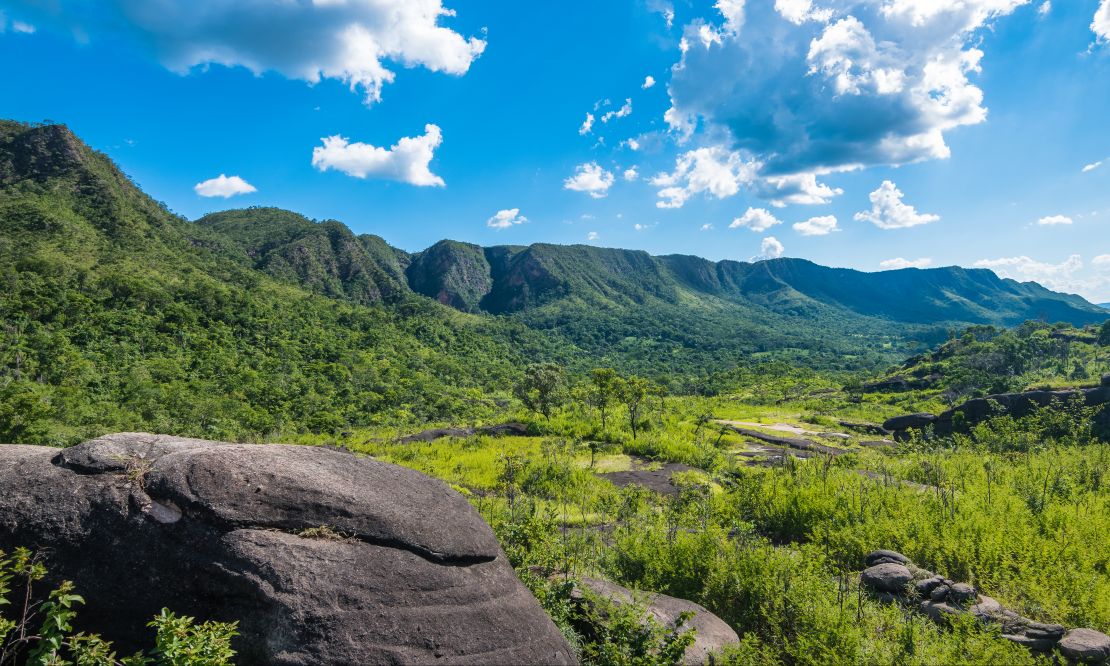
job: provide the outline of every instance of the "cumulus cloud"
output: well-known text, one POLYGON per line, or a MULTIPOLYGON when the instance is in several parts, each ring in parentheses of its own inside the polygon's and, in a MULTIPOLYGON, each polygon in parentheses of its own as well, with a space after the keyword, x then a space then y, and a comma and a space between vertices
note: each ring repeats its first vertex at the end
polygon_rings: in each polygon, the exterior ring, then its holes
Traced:
POLYGON ((938 215, 918 213, 913 206, 906 204, 902 201, 904 195, 892 181, 885 180, 878 189, 871 193, 869 197, 872 204, 871 211, 856 213, 854 220, 870 222, 881 229, 893 229, 906 228, 934 222, 940 219, 938 215))
POLYGON ((594 241, 598 240, 599 236, 599 235, 596 231, 592 231, 587 233, 587 241, 594 241))
POLYGON ((636 167, 630 167, 623 172, 623 176, 624 180, 629 181, 633 181, 638 180, 639 174, 636 167))
POLYGON ((615 179, 612 173, 604 169, 594 161, 576 166, 574 175, 564 180, 564 189, 583 192, 596 199, 604 198, 613 184, 615 179))
POLYGON ((914 268, 923 269, 931 266, 933 262, 932 258, 926 257, 912 260, 900 257, 881 261, 879 265, 882 270, 894 270, 910 268, 914 268))
POLYGON ((782 257, 784 253, 784 245, 774 237, 770 236, 763 239, 761 243, 761 250, 759 255, 752 257, 752 261, 758 261, 770 259, 774 259, 782 257))
POLYGON ((1088 173, 1097 169, 1101 167, 1104 162, 1100 160, 1086 165, 1082 169, 1082 173, 1088 173))
POLYGON ((702 231, 706 231, 714 229, 714 225, 711 223, 705 223, 701 225, 700 230, 702 231))
POLYGON ((603 123, 607 123, 612 119, 626 117, 632 113, 632 107, 631 98, 625 100, 625 103, 618 109, 613 111, 609 111, 602 115, 601 120, 603 123))
POLYGON ((1110 0, 1101 0, 1101 1, 1090 27, 1093 32, 1097 35, 1099 39, 1110 41, 1110 0))
POLYGON ((830 203, 833 197, 843 194, 843 190, 839 188, 833 188, 823 183, 818 182, 816 174, 796 174, 787 176, 776 176, 760 178, 754 184, 754 192, 762 198, 767 200, 775 207, 784 207, 788 205, 818 205, 830 203))
POLYGON ((1044 0, 1040 5, 1037 10, 1039 16, 1043 18, 1048 16, 1052 10, 1052 4, 1051 0, 1044 0))
POLYGON ((1110 295, 1110 266, 1110 260, 1105 263, 1099 262, 1100 256, 1091 262, 1093 270, 1086 270, 1081 255, 1073 254, 1060 263, 1053 263, 1036 260, 1027 256, 1008 257, 996 259, 983 259, 975 262, 974 266, 991 269, 1001 277, 1024 281, 1034 281, 1052 290, 1079 294, 1096 301, 1105 301, 1110 295))
POLYGON ((389 149, 383 148, 360 142, 350 143, 347 138, 338 135, 322 138, 323 145, 313 149, 312 165, 322 172, 333 169, 358 178, 378 178, 398 181, 418 186, 445 186, 443 179, 432 173, 429 167, 435 151, 442 142, 441 128, 433 124, 426 124, 424 136, 402 138, 389 149))
POLYGON ((229 177, 221 173, 218 177, 206 180, 195 185, 193 190, 201 197, 218 197, 229 198, 233 196, 253 193, 257 191, 255 187, 237 175, 229 177))
POLYGON ((1104 268, 1110 268, 1110 254, 1102 254, 1104 255, 1099 255, 1093 258, 1091 262, 1093 266, 1101 269, 1104 268))
POLYGON ((792 226, 794 230, 805 236, 823 236, 828 235, 838 230, 838 220, 834 215, 813 217, 805 221, 793 224, 792 226))
POLYGON ((510 228, 515 225, 519 225, 528 222, 527 218, 519 214, 520 208, 514 208, 512 209, 504 209, 499 211, 493 216, 487 220, 487 226, 494 229, 500 230, 510 228))
POLYGON ((645 77, 645 79, 641 87, 643 89, 648 89, 653 87, 657 83, 653 76, 649 75, 645 77))
POLYGON ((768 211, 762 208, 749 208, 742 216, 735 218, 729 226, 729 228, 737 228, 746 227, 755 232, 762 232, 774 226, 783 223, 777 219, 768 211))
POLYGON ((832 1, 782 0, 744 3, 734 0, 717 4, 719 19, 714 22, 696 21, 684 27, 685 48, 673 69, 668 88, 672 105, 664 117, 681 142, 696 133, 727 150, 740 150, 759 167, 759 177, 819 176, 877 165, 899 165, 950 156, 945 134, 955 128, 982 123, 987 115, 983 92, 972 80, 979 71, 983 53, 977 46, 982 30, 1031 0, 840 0, 832 1))
POLYGON ((586 116, 583 122, 578 131, 579 135, 585 135, 591 132, 592 128, 595 118, 592 113, 587 112, 586 116))
POLYGON ((170 70, 184 74, 196 67, 217 64, 231 67, 242 66, 257 74, 273 70, 289 78, 315 83, 325 79, 336 79, 362 92, 367 105, 381 100, 383 86, 393 81, 395 74, 387 64, 422 68, 454 75, 465 74, 474 60, 485 50, 486 41, 473 37, 467 38, 439 24, 441 18, 455 15, 438 0, 333 0, 265 2, 228 2, 224 0, 110 0, 90 4, 82 0, 14 0, 7 5, 41 27, 49 26, 71 33, 80 40, 127 41, 143 49, 170 70))
POLYGON ((706 193, 720 199, 738 194, 741 186, 754 180, 757 167, 754 163, 743 161, 739 153, 727 151, 720 147, 707 147, 689 151, 678 157, 674 171, 660 174, 651 179, 652 185, 659 187, 657 208, 681 208, 690 197, 700 193, 706 193))
POLYGON ((1072 218, 1062 215, 1054 215, 1042 217, 1036 222, 1040 226, 1049 226, 1070 225, 1074 224, 1072 218))

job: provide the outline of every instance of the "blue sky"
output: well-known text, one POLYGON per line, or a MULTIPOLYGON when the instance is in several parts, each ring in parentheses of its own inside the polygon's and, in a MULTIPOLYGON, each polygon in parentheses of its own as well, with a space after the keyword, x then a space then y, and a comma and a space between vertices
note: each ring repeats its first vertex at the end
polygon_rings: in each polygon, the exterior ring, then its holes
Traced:
POLYGON ((483 244, 584 243, 742 260, 779 255, 868 270, 907 265, 977 265, 1105 302, 1110 291, 1110 0, 757 0, 522 3, 422 0, 299 0, 295 2, 0 0, 0 116, 63 122, 112 158, 149 193, 189 219, 230 207, 274 204, 318 219, 333 218, 411 251, 448 237, 483 244))

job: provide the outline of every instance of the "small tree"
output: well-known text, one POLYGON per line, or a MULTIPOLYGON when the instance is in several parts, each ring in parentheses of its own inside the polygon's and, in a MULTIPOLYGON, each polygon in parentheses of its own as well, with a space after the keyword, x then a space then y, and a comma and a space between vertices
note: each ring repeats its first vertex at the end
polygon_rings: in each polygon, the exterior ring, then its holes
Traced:
POLYGON ((535 412, 542 414, 546 419, 550 419, 551 414, 566 401, 568 393, 565 370, 560 366, 553 363, 539 363, 530 365, 526 368, 523 379, 514 387, 514 394, 526 407, 535 412))
POLYGON ((652 392, 652 383, 645 379, 637 376, 632 376, 624 380, 621 380, 619 386, 621 399, 626 408, 633 440, 637 438, 637 424, 646 400, 652 392))
POLYGON ((600 368, 592 370, 590 374, 591 384, 589 391, 589 402, 599 410, 602 430, 607 428, 607 414, 608 408, 619 399, 619 386, 620 378, 612 368, 600 368))

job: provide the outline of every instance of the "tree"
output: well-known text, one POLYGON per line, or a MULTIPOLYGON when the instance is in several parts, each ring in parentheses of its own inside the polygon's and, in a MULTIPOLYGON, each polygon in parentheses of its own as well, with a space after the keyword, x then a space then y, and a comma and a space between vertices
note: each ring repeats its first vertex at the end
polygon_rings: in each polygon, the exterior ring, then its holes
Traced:
POLYGON ((1098 339, 1098 344, 1101 346, 1110 346, 1110 320, 1107 320, 1101 327, 1098 339))
POLYGON ((589 391, 589 400, 592 405, 599 410, 603 432, 607 426, 607 410, 619 397, 619 387, 620 377, 612 368, 601 368, 592 370, 590 374, 591 384, 589 391))
POLYGON ((637 436, 637 424, 645 401, 652 392, 652 383, 645 379, 637 376, 632 376, 626 379, 621 380, 619 386, 621 399, 627 410, 631 432, 634 440, 637 436))
POLYGON ((523 379, 514 386, 514 394, 529 409, 542 415, 549 420, 553 411, 565 403, 568 393, 565 370, 559 365, 550 362, 532 364, 527 367, 523 379))

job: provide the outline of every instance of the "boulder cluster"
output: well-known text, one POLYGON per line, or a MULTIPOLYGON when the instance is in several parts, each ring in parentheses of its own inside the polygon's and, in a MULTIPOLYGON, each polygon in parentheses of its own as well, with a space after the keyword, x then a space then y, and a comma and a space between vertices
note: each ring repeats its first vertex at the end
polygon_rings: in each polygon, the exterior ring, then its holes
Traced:
POLYGON ((986 624, 999 625, 1004 638, 1038 652, 1049 652, 1056 650, 1075 663, 1102 666, 1110 665, 1110 636, 1085 628, 1067 629, 1062 625, 1039 623, 1001 606, 997 600, 981 594, 970 584, 950 580, 917 566, 902 554, 888 550, 876 550, 865 557, 866 568, 860 575, 860 584, 881 601, 915 607, 938 623, 960 616, 970 616, 986 624))
MULTIPOLYGON (((1100 386, 1095 388, 1053 391, 1039 390, 993 395, 969 400, 938 415, 927 413, 918 413, 894 417, 883 423, 883 429, 893 432, 896 439, 905 439, 911 430, 924 430, 931 427, 933 434, 946 435, 971 426, 1001 414, 1019 418, 1029 415, 1039 408, 1047 406, 1054 402, 1065 403, 1076 397, 1081 397, 1087 407, 1110 405, 1110 374, 1102 377, 1100 386)), ((1095 418, 1093 425, 1097 431, 1110 435, 1110 408, 1104 408, 1095 418)))

